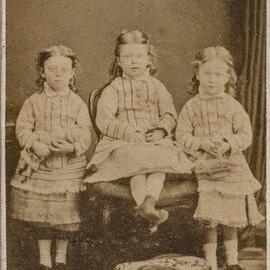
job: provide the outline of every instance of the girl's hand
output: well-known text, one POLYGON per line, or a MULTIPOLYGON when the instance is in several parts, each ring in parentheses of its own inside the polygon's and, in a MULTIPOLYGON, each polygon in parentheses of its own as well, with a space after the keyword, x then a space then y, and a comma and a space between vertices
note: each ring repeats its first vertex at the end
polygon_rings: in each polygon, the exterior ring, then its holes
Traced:
POLYGON ((156 129, 151 131, 147 133, 146 133, 145 137, 147 142, 155 142, 160 140, 165 137, 165 132, 164 134, 163 130, 159 129, 156 129))
POLYGON ((61 140, 54 141, 51 143, 50 150, 56 153, 60 153, 64 155, 71 153, 73 153, 75 149, 73 144, 63 139, 61 140))
POLYGON ((210 142, 205 142, 201 143, 199 150, 201 150, 209 154, 212 158, 216 158, 217 157, 217 153, 214 151, 215 147, 215 146, 212 142, 208 141, 210 142))
POLYGON ((220 142, 219 142, 217 146, 214 146, 213 151, 215 153, 217 154, 215 155, 221 156, 223 155, 230 150, 230 146, 229 143, 225 142, 226 141, 222 141, 220 142))
POLYGON ((40 159, 44 159, 45 158, 50 154, 50 150, 48 146, 45 144, 37 141, 33 143, 32 147, 31 147, 33 151, 40 159))

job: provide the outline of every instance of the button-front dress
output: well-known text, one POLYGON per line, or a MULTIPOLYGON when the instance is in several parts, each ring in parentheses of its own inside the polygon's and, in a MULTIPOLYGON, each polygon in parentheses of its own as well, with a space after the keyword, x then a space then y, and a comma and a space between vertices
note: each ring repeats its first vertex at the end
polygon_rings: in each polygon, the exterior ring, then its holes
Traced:
POLYGON ((206 159, 211 161, 211 157, 199 151, 200 144, 203 140, 215 142, 223 140, 229 143, 231 151, 222 157, 233 165, 230 171, 221 173, 218 178, 214 178, 209 174, 198 174, 198 183, 199 199, 197 208, 195 212, 195 217, 199 219, 206 220, 214 225, 218 223, 230 226, 239 227, 245 226, 248 224, 257 224, 264 219, 257 209, 255 199, 253 194, 262 187, 253 175, 246 161, 242 152, 251 144, 252 138, 252 133, 250 121, 248 116, 241 104, 228 94, 224 93, 216 96, 212 96, 200 93, 190 99, 184 106, 178 118, 178 122, 176 132, 176 139, 187 154, 189 154, 196 163, 206 159))
POLYGON ((23 152, 31 152, 31 145, 40 138, 37 134, 46 134, 50 137, 57 138, 59 129, 67 133, 74 131, 72 139, 74 144, 75 152, 67 155, 56 153, 52 153, 38 164, 38 168, 29 170, 24 170, 25 160, 22 155, 19 161, 15 175, 11 182, 11 217, 17 219, 32 223, 38 227, 53 228, 69 231, 73 231, 78 229, 80 221, 79 212, 79 193, 82 189, 82 180, 87 163, 86 152, 91 144, 90 121, 88 111, 86 106, 79 96, 69 89, 64 90, 60 93, 56 93, 45 84, 45 88, 42 92, 34 94, 26 100, 19 114, 16 124, 16 135, 23 152))
POLYGON ((118 77, 113 80, 111 84, 104 89, 98 104, 96 122, 98 127, 102 133, 102 137, 96 147, 94 155, 90 162, 89 166, 95 164, 97 169, 95 173, 86 177, 85 182, 90 183, 106 181, 111 181, 140 174, 155 172, 188 173, 193 165, 178 148, 171 138, 176 125, 176 112, 171 95, 160 81, 148 74, 146 74, 135 80, 124 74, 122 77, 118 77), (154 143, 137 143, 130 141, 130 135, 139 130, 144 133, 155 128, 162 128, 168 135, 159 141, 154 143))

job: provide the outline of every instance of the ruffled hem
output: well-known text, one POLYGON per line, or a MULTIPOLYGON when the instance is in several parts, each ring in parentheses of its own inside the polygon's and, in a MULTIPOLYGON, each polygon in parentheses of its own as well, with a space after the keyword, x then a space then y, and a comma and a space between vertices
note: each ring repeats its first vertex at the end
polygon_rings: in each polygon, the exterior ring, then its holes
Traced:
MULTIPOLYGON (((201 217, 196 215, 193 216, 193 217, 202 223, 204 223, 208 226, 214 228, 219 224, 225 225, 230 227, 241 228, 245 227, 250 224, 247 222, 242 222, 230 221, 220 220, 214 219, 208 216, 201 217)), ((256 224, 251 224, 254 225, 258 225, 256 224)))
POLYGON ((39 194, 14 188, 12 188, 11 193, 10 204, 11 202, 10 217, 26 221, 31 222, 47 223, 52 225, 76 223, 80 222, 79 209, 79 195, 74 193, 60 194, 39 194))
POLYGON ((35 192, 33 193, 44 194, 65 193, 78 193, 85 190, 85 186, 82 184, 82 180, 78 180, 78 179, 71 181, 57 181, 58 183, 55 181, 45 182, 47 181, 40 181, 37 179, 25 179, 25 177, 22 181, 14 180, 11 181, 11 186, 21 190, 35 192))
POLYGON ((243 227, 249 225, 256 225, 263 221, 264 217, 260 213, 257 208, 257 204, 253 195, 244 196, 246 195, 232 195, 222 194, 214 191, 212 192, 203 192, 199 193, 199 197, 197 207, 194 214, 194 218, 208 221, 212 224, 221 224, 234 227, 243 227))
POLYGON ((249 225, 255 226, 258 225, 266 219, 261 215, 258 215, 257 219, 247 222, 242 222, 222 220, 220 219, 221 220, 214 219, 208 216, 204 216, 202 217, 195 214, 194 213, 194 218, 202 222, 203 223, 205 223, 211 227, 215 227, 219 224, 220 224, 232 227, 241 228, 245 227, 249 225))
POLYGON ((253 178, 249 180, 245 179, 244 180, 240 182, 232 182, 220 181, 214 182, 216 181, 202 180, 198 180, 198 191, 201 192, 210 192, 214 191, 219 192, 223 194, 234 195, 248 195, 253 194, 257 191, 261 189, 261 185, 258 181, 257 179, 253 178))
POLYGON ((50 217, 40 216, 38 216, 34 213, 24 213, 12 212, 10 215, 10 217, 16 219, 28 222, 39 223, 44 224, 44 227, 49 226, 53 226, 53 227, 57 226, 61 226, 74 224, 76 223, 77 224, 81 223, 81 219, 78 216, 78 215, 73 216, 65 214, 65 217, 61 216, 61 217, 54 215, 50 217))

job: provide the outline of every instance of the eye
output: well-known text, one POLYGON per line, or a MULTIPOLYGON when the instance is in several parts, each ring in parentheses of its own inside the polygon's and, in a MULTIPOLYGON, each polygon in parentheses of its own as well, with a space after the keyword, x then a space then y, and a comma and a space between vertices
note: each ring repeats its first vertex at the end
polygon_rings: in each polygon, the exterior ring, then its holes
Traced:
POLYGON ((47 69, 52 72, 54 72, 56 69, 56 67, 54 66, 48 66, 47 69))
POLYGON ((66 67, 62 67, 61 70, 62 73, 65 73, 69 71, 70 70, 66 67))
POLYGON ((202 71, 203 75, 207 76, 211 76, 211 72, 207 71, 203 71, 203 73, 202 71))
POLYGON ((126 59, 126 58, 130 58, 131 56, 131 54, 121 54, 120 57, 126 59))

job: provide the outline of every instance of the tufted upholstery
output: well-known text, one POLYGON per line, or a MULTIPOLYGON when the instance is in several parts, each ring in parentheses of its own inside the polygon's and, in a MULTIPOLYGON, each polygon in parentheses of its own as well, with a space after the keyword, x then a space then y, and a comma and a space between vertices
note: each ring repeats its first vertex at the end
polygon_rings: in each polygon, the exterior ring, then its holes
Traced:
POLYGON ((114 269, 115 270, 210 270, 210 268, 206 260, 198 257, 188 256, 183 256, 175 254, 169 254, 167 255, 163 255, 149 260, 136 262, 128 262, 117 265, 114 269))

